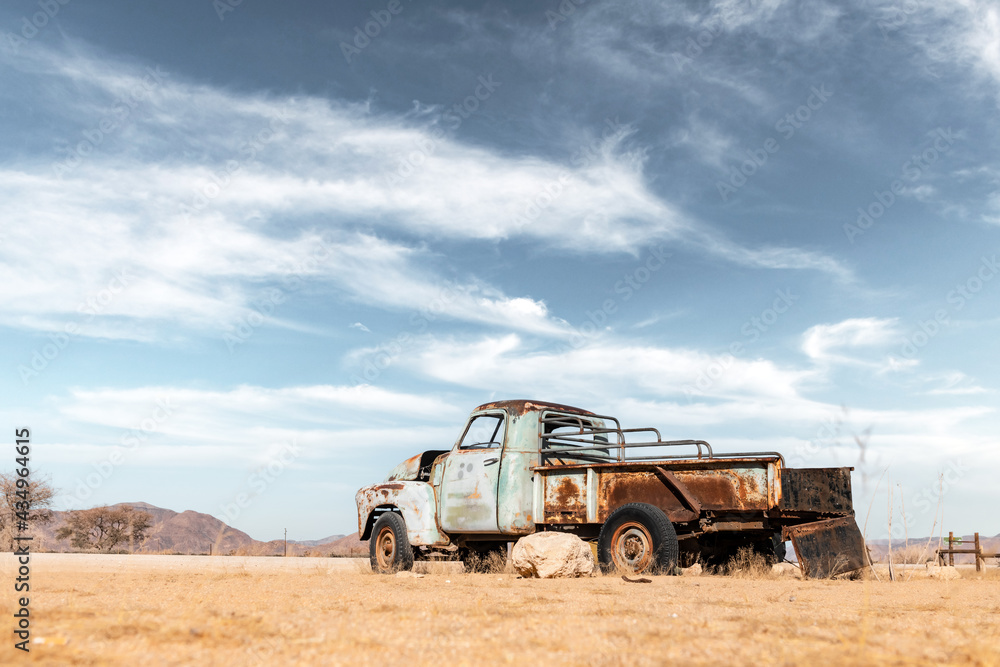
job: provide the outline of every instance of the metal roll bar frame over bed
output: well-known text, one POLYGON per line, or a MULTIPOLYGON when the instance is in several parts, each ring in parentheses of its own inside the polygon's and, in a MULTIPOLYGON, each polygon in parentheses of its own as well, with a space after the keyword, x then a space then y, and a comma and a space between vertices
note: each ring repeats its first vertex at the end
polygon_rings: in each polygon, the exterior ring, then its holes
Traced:
POLYGON ((755 457, 777 457, 784 467, 784 459, 780 453, 771 451, 759 452, 715 454, 710 444, 703 440, 678 440, 664 441, 658 429, 651 427, 623 429, 618 419, 612 416, 586 415, 548 411, 539 418, 539 465, 561 465, 547 460, 569 458, 589 463, 601 463, 696 459, 701 460, 713 460, 755 457), (629 456, 628 449, 693 446, 698 449, 695 457, 688 454, 675 454, 644 456, 629 456), (657 441, 637 442, 627 442, 626 433, 654 433, 657 441), (553 432, 560 428, 575 428, 576 432, 553 432), (615 427, 598 426, 599 421, 605 423, 613 422, 615 427), (609 439, 609 434, 615 434, 617 441, 613 443, 609 439), (611 450, 617 450, 617 456, 612 456, 611 450))

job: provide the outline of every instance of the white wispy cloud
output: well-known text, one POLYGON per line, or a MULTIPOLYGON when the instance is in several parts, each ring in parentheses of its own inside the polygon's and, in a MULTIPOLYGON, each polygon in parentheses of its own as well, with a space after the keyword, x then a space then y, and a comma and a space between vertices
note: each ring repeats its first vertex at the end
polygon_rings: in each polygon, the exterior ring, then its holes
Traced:
POLYGON ((171 464, 245 467, 267 461, 276 449, 291 443, 301 448, 302 461, 342 456, 347 452, 415 444, 424 440, 450 445, 468 406, 457 407, 441 398, 368 386, 311 385, 273 388, 245 385, 229 389, 210 390, 171 386, 150 386, 123 388, 72 389, 67 397, 52 399, 61 423, 70 426, 71 434, 63 434, 48 456, 63 463, 92 463, 105 459, 116 449, 133 465, 171 464))
POLYGON ((711 253, 743 266, 769 269, 814 270, 829 274, 843 283, 853 283, 857 280, 852 270, 832 257, 821 252, 798 248, 778 247, 773 246, 769 247, 751 248, 739 245, 717 234, 707 233, 692 234, 691 242, 706 249, 711 253))
MULTIPOLYGON (((116 272, 127 271, 134 280, 81 324, 81 334, 156 339, 159 321, 207 330, 249 315, 262 286, 294 274, 326 281, 350 297, 381 308, 420 308, 448 288, 457 295, 443 312, 448 317, 555 335, 566 329, 537 297, 508 295, 472 276, 445 280, 431 269, 433 254, 423 245, 388 238, 401 232, 432 240, 497 241, 521 236, 582 253, 633 252, 654 239, 679 239, 701 228, 649 189, 644 175, 645 153, 627 146, 628 131, 610 136, 587 159, 570 166, 532 156, 503 153, 455 140, 435 121, 373 112, 370 104, 352 104, 316 98, 242 94, 184 81, 164 71, 118 62, 74 41, 62 53, 38 46, 16 58, 4 56, 11 68, 42 82, 28 99, 59 117, 61 150, 48 165, 34 160, 8 161, 0 171, 0 195, 6 203, 0 277, 7 287, 0 298, 3 324, 48 330, 81 313, 81 304, 105 291, 116 272), (330 241, 330 260, 317 263, 311 259, 318 238, 330 241)), ((750 266, 806 268, 842 272, 836 261, 791 249, 743 250, 719 240, 702 248, 750 266)), ((271 319, 276 325, 294 327, 277 309, 271 319)))
POLYGON ((867 348, 883 349, 893 343, 897 342, 901 334, 897 318, 854 318, 831 324, 819 324, 808 329, 803 336, 802 349, 814 361, 825 363, 836 363, 859 364, 866 363, 848 353, 867 348))
POLYGON ((927 395, 940 395, 969 396, 991 392, 987 388, 980 386, 974 379, 958 370, 943 374, 929 376, 923 380, 938 385, 926 391, 927 395))
POLYGON ((877 8, 884 34, 890 39, 910 42, 924 53, 933 66, 957 66, 971 69, 975 76, 968 80, 968 88, 971 94, 982 94, 981 81, 988 81, 989 88, 1000 101, 1000 7, 989 0, 951 0, 947 2, 935 2, 931 0, 914 0, 904 6, 890 4, 877 8))
POLYGON ((692 113, 688 119, 685 127, 674 132, 671 138, 674 145, 688 147, 695 158, 723 172, 729 165, 729 160, 736 147, 736 139, 716 126, 702 119, 697 113, 692 113))

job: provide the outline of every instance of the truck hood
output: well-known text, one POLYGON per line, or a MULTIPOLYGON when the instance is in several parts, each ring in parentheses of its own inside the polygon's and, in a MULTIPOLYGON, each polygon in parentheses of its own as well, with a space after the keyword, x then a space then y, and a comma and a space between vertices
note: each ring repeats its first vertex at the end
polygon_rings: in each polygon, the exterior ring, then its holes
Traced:
POLYGON ((438 456, 448 453, 448 450, 428 450, 404 461, 392 469, 384 481, 386 482, 399 481, 425 481, 428 479, 429 467, 438 456), (421 477, 421 470, 427 469, 423 477, 421 477))

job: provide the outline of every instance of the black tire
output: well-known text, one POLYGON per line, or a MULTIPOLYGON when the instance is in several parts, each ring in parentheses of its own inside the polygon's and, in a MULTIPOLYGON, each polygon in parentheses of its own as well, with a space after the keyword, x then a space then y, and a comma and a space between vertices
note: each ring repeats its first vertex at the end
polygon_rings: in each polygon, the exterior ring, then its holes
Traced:
POLYGON ((385 512, 379 517, 373 528, 369 545, 371 567, 374 572, 384 574, 390 574, 400 571, 412 570, 414 562, 414 554, 408 540, 405 523, 401 515, 391 512, 385 512))
POLYGON ((671 574, 678 563, 679 544, 674 527, 661 509, 646 503, 629 503, 614 510, 601 528, 598 540, 598 559, 603 571, 610 572, 618 570, 640 574, 647 572, 671 574))

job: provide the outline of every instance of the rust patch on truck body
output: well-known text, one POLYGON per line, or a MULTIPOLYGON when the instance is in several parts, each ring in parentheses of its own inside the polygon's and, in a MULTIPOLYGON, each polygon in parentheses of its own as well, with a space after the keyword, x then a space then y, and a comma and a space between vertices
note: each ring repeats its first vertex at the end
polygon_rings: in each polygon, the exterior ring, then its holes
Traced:
POLYGON ((670 517, 680 512, 686 516, 687 512, 682 502, 667 487, 653 470, 632 472, 620 471, 602 474, 599 483, 600 494, 598 500, 598 519, 603 522, 617 507, 634 502, 642 502, 654 505, 661 509, 670 517))
POLYGON ((769 510, 769 497, 767 485, 767 469, 739 468, 726 469, 682 471, 677 471, 676 475, 699 501, 703 509, 732 511, 769 510))
POLYGON ((586 473, 578 472, 561 475, 555 474, 545 478, 544 511, 546 517, 551 517, 554 523, 583 523, 587 522, 586 509, 586 473))
POLYGON ((473 412, 501 409, 507 410, 511 416, 521 416, 530 412, 537 412, 545 410, 550 410, 580 415, 595 416, 592 412, 571 406, 555 403, 520 399, 497 401, 483 404, 475 408, 473 412))

